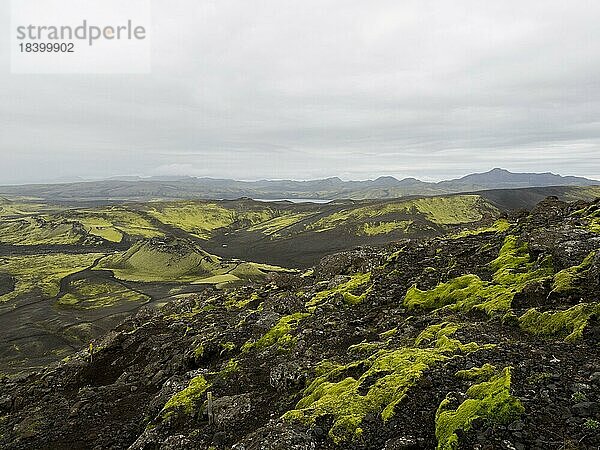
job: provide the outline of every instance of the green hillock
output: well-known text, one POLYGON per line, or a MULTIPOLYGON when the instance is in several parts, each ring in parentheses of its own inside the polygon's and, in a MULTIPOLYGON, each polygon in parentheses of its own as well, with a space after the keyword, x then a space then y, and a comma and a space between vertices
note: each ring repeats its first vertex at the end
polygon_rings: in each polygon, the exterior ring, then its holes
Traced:
POLYGON ((436 224, 443 225, 456 225, 476 222, 482 219, 484 213, 497 214, 497 209, 477 195, 455 195, 457 196, 439 197, 431 197, 414 200, 411 202, 411 206, 421 213, 425 215, 428 220, 436 224))
POLYGON ((138 211, 121 207, 114 206, 96 209, 80 209, 64 212, 63 216, 81 223, 87 232, 112 242, 121 242, 124 235, 145 238, 150 238, 163 236, 163 233, 138 211))
POLYGON ((32 218, 23 218, 4 222, 0 222, 0 242, 17 245, 70 245, 83 243, 85 239, 85 231, 77 227, 76 222, 60 221, 51 221, 38 217, 32 218))
MULTIPOLYGON (((242 210, 228 209, 216 203, 208 202, 202 202, 180 201, 182 202, 157 203, 147 211, 153 217, 164 223, 184 230, 202 239, 209 239, 215 230, 237 224, 241 226, 250 226, 266 222, 279 216, 279 213, 266 207, 242 210)), ((275 227, 282 226, 279 222, 275 227)))
POLYGON ((181 202, 162 205, 158 205, 149 210, 149 214, 155 218, 166 224, 180 228, 193 234, 201 238, 208 239, 213 230, 227 226, 234 222, 234 216, 231 211, 216 204, 210 203, 181 202))
POLYGON ((0 219, 4 219, 6 218, 11 220, 25 216, 36 215, 42 212, 42 210, 49 210, 48 206, 40 204, 20 201, 13 201, 8 199, 4 199, 0 204, 0 219))
POLYGON ((126 252, 108 256, 102 259, 95 269, 105 269, 113 271, 116 277, 123 280, 148 282, 157 281, 169 281, 192 282, 204 277, 208 277, 221 268, 219 259, 190 244, 177 241, 173 242, 151 241, 141 241, 136 243, 126 252))
POLYGON ((389 229, 392 223, 397 224, 400 229, 404 229, 408 226, 407 222, 412 221, 415 215, 420 216, 428 221, 437 225, 455 225, 473 223, 482 220, 485 214, 494 215, 499 212, 495 207, 477 195, 455 195, 444 197, 430 197, 418 199, 390 201, 377 206, 367 206, 350 209, 345 209, 331 214, 309 225, 307 229, 321 232, 333 229, 341 225, 358 224, 358 230, 362 233, 371 227, 375 218, 398 216, 404 218, 399 221, 395 220, 380 221, 387 224, 376 230, 381 232, 389 229))

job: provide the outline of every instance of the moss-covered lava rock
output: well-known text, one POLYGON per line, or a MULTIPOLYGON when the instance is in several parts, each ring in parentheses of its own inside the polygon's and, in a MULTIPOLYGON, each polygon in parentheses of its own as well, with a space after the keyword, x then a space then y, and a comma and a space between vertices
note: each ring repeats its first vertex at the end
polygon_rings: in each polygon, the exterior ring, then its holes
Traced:
MULTIPOLYGON (((79 313, 95 311, 93 301, 80 299, 88 294, 100 304, 107 301, 107 279, 119 295, 148 283, 234 275, 246 283, 208 283, 200 292, 177 295, 124 317, 120 325, 55 365, 21 374, 0 375, 0 447, 10 449, 49 448, 312 450, 474 449, 599 449, 600 397, 600 239, 594 227, 598 203, 566 203, 549 198, 529 213, 506 214, 498 223, 495 208, 477 196, 461 195, 451 199, 412 199, 388 202, 380 207, 358 203, 353 208, 336 206, 317 217, 307 210, 281 216, 252 204, 235 214, 221 204, 184 203, 182 211, 164 203, 146 207, 146 219, 195 232, 198 240, 219 235, 223 226, 245 233, 262 233, 268 241, 296 231, 325 237, 339 226, 378 238, 403 231, 402 220, 415 220, 407 228, 423 225, 423 218, 448 234, 359 248, 327 256, 308 271, 291 272, 262 269, 257 265, 238 265, 203 250, 198 242, 155 237, 108 254, 90 272, 101 278, 92 281, 80 274, 58 284, 58 276, 88 267, 96 254, 62 255, 54 260, 39 260, 35 267, 59 264, 54 280, 39 287, 58 296, 48 304, 58 312, 70 307, 79 313), (469 226, 466 232, 452 227, 469 226)), ((82 337, 96 324, 90 321, 70 331, 82 337)), ((16 283, 38 283, 33 267, 16 283)), ((7 271, 2 286, 13 287, 11 271, 7 271)), ((15 262, 6 258, 12 271, 15 262)), ((124 304, 137 304, 132 297, 124 304)))

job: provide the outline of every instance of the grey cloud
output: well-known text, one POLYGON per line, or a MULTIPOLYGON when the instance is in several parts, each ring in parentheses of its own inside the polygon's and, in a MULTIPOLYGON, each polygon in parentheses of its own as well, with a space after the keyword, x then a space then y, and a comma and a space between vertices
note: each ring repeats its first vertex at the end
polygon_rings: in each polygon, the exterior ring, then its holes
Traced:
MULTIPOLYGON (((0 105, 0 182, 23 182, 62 177, 104 177, 116 175, 184 174, 247 179, 324 177, 365 178, 387 175, 440 179, 499 166, 513 170, 546 171, 600 178, 600 26, 600 4, 591 1, 465 2, 428 1, 290 0, 214 0, 166 2, 153 2, 153 72, 148 75, 10 75, 8 43, 1 42, 0 105)), ((1 6, 0 27, 8 26, 8 6, 1 6)))

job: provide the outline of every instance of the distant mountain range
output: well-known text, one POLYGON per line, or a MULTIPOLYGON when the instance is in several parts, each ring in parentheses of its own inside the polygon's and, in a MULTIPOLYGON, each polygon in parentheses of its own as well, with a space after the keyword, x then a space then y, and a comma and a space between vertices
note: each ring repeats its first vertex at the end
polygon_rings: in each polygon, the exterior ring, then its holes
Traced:
POLYGON ((393 198, 414 195, 436 195, 497 189, 509 189, 533 187, 564 186, 581 186, 600 185, 600 181, 579 177, 558 175, 551 173, 513 173, 504 169, 496 168, 488 172, 471 174, 458 179, 435 182, 426 182, 413 178, 407 178, 400 180, 390 176, 380 177, 374 180, 356 181, 344 181, 336 177, 305 181, 283 180, 239 181, 227 179, 184 177, 117 177, 100 181, 51 184, 34 184, 15 186, 0 186, 0 194, 34 197, 47 200, 104 200, 109 199, 124 200, 173 199, 235 199, 245 197, 264 199, 313 199, 317 200, 393 198))

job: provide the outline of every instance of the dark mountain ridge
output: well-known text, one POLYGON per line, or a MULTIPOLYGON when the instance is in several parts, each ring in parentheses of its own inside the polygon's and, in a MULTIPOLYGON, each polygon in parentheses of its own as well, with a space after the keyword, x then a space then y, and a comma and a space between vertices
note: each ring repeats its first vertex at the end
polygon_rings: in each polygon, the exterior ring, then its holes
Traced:
POLYGON ((269 199, 290 198, 323 199, 371 199, 400 197, 410 195, 437 195, 495 189, 556 186, 583 186, 600 185, 599 181, 570 176, 565 177, 550 173, 514 173, 497 168, 485 173, 471 174, 458 179, 436 182, 424 182, 413 178, 397 179, 391 176, 380 177, 374 180, 354 181, 344 181, 337 177, 309 181, 278 180, 242 181, 223 179, 184 177, 152 177, 146 178, 124 177, 98 181, 52 184, 35 184, 16 186, 0 186, 0 194, 27 196, 50 200, 113 199, 132 200, 146 200, 156 198, 173 198, 234 199, 244 197, 269 199))

